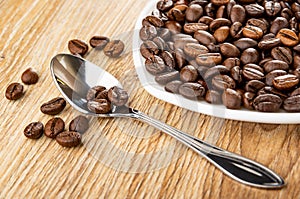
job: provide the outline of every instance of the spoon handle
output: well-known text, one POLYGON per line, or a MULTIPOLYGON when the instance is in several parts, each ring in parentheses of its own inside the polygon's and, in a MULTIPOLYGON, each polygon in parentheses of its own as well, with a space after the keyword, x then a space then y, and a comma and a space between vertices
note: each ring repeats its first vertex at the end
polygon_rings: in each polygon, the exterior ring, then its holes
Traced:
POLYGON ((197 138, 187 134, 162 122, 152 118, 137 110, 132 110, 131 116, 134 118, 147 123, 166 133, 192 149, 200 155, 205 158, 230 177, 242 183, 253 186, 263 188, 279 188, 285 186, 284 180, 278 175, 266 167, 258 163, 241 156, 222 149, 207 143, 197 138))

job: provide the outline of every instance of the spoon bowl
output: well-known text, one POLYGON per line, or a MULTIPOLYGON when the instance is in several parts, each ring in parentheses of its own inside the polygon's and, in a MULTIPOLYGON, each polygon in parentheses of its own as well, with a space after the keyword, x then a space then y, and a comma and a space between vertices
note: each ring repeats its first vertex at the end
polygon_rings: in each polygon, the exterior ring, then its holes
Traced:
POLYGON ((97 117, 120 117, 133 118, 149 124, 166 133, 179 141, 206 159, 230 177, 235 180, 244 184, 261 188, 282 188, 285 184, 284 180, 274 172, 266 167, 254 161, 212 145, 168 125, 162 122, 152 118, 142 112, 126 106, 118 107, 113 107, 111 112, 106 114, 97 114, 90 111, 87 107, 86 92, 92 87, 98 85, 104 86, 108 88, 115 86, 121 87, 120 83, 116 78, 106 71, 94 64, 80 57, 67 54, 58 54, 51 60, 50 69, 55 84, 63 96, 70 104, 75 109, 84 114, 91 115, 97 117))

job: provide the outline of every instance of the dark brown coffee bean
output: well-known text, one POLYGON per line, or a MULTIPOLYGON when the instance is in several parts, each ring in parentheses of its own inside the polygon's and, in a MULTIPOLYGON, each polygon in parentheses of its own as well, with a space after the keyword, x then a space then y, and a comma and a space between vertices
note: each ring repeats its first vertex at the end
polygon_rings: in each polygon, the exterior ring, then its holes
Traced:
POLYGON ((240 49, 242 51, 243 51, 248 48, 252 48, 256 47, 258 43, 256 43, 258 42, 250 38, 241 38, 234 42, 234 45, 240 49))
POLYGON ((235 66, 240 66, 240 59, 236 57, 234 58, 226 58, 228 59, 224 60, 223 65, 227 67, 226 68, 230 69, 234 67, 235 66))
POLYGON ((207 16, 212 18, 216 18, 215 17, 216 8, 215 5, 211 4, 213 3, 208 3, 204 8, 204 10, 207 16))
POLYGON ((242 31, 242 32, 244 36, 252 39, 257 40, 261 39, 263 35, 263 33, 262 29, 259 28, 259 27, 247 25, 247 26, 244 27, 242 31))
POLYGON ((265 87, 265 85, 262 81, 256 80, 252 80, 248 82, 247 82, 245 86, 245 91, 253 93, 257 93, 258 91, 264 87, 265 87))
POLYGON ((222 99, 223 103, 227 108, 232 109, 240 109, 241 107, 242 98, 240 94, 236 91, 232 89, 228 88, 227 88, 222 95, 222 99))
POLYGON ((283 61, 289 64, 291 64, 293 60, 292 53, 290 49, 286 47, 276 47, 272 49, 271 54, 274 59, 283 61))
POLYGON ((263 32, 264 34, 267 33, 268 29, 268 25, 262 20, 260 19, 252 18, 248 20, 246 25, 253 26, 260 28, 263 32))
POLYGON ((281 16, 282 17, 288 19, 286 20, 290 20, 293 16, 294 15, 292 11, 290 10, 292 9, 287 8, 283 8, 280 14, 281 16))
POLYGON ((24 93, 23 92, 23 85, 19 83, 11 83, 7 88, 5 93, 5 97, 9 100, 17 100, 21 98, 22 97, 24 93))
POLYGON ((288 90, 294 87, 299 84, 299 79, 296 75, 288 74, 286 75, 284 75, 276 77, 273 80, 273 85, 276 89, 283 90, 288 90))
POLYGON ((185 54, 193 58, 195 58, 197 55, 202 54, 209 53, 209 52, 208 48, 203 45, 194 43, 187 43, 186 45, 185 43, 184 50, 185 54))
POLYGON ((225 18, 218 18, 216 19, 215 19, 210 23, 209 28, 211 32, 213 32, 219 28, 223 26, 231 26, 231 21, 225 18))
POLYGON ((290 96, 293 96, 300 95, 300 87, 291 92, 290 96))
POLYGON ((160 74, 161 73, 165 71, 166 67, 166 66, 163 59, 161 57, 154 55, 154 56, 147 59, 146 58, 145 64, 146 70, 150 73, 154 75, 160 74))
POLYGON ((162 41, 166 41, 165 42, 169 40, 170 40, 171 36, 171 33, 169 29, 165 28, 160 28, 159 31, 158 36, 164 40, 162 41))
POLYGON ((273 60, 266 62, 263 66, 263 67, 266 73, 268 73, 274 70, 283 70, 287 71, 289 69, 289 65, 286 62, 278 60, 273 60))
POLYGON ((170 19, 168 20, 173 20, 179 22, 184 22, 185 20, 185 13, 188 7, 188 6, 183 4, 181 5, 176 5, 171 9, 168 11, 167 16, 170 19))
POLYGON ((191 99, 197 99, 204 96, 206 92, 205 88, 200 84, 198 83, 192 83, 188 82, 183 84, 179 86, 179 93, 184 97, 191 99))
POLYGON ((41 112, 45 114, 51 115, 55 115, 60 113, 64 109, 66 105, 66 101, 62 98, 61 97, 57 97, 43 104, 42 105, 40 108, 41 112))
POLYGON ((257 64, 259 61, 259 57, 260 59, 258 51, 254 48, 246 48, 248 49, 244 50, 240 58, 241 62, 245 65, 251 63, 257 64))
POLYGON ((220 53, 205 53, 207 54, 202 54, 197 56, 196 58, 196 62, 200 65, 205 66, 214 66, 220 64, 222 61, 222 57, 220 53))
POLYGON ((172 81, 166 84, 165 87, 164 87, 167 92, 175 93, 177 94, 179 93, 179 89, 180 85, 181 85, 184 83, 178 80, 173 80, 175 81, 172 81))
POLYGON ((158 55, 161 49, 159 49, 159 48, 155 42, 153 41, 148 40, 143 43, 145 47, 149 52, 150 54, 154 55, 158 55))
POLYGON ((170 52, 166 51, 163 51, 160 55, 160 56, 163 60, 167 68, 167 71, 171 71, 172 68, 173 70, 176 66, 175 60, 173 56, 170 52))
POLYGON ((254 109, 253 105, 253 101, 256 95, 254 94, 256 93, 249 92, 245 92, 243 95, 242 99, 243 103, 243 106, 247 109, 252 110, 254 109))
POLYGON ((242 75, 242 71, 240 67, 238 66, 233 66, 235 67, 231 68, 231 76, 236 82, 241 83, 243 80, 242 75))
POLYGON ((255 64, 248 64, 244 66, 243 69, 242 74, 243 72, 243 77, 247 80, 260 80, 264 79, 264 76, 263 69, 259 66, 255 64))
POLYGON ((210 103, 211 104, 220 104, 222 100, 221 99, 221 95, 218 91, 212 90, 208 90, 206 93, 205 98, 206 102, 210 103))
POLYGON ((238 39, 242 37, 243 36, 242 32, 243 34, 243 27, 242 23, 239 22, 235 22, 231 25, 230 30, 230 34, 234 39, 238 39))
POLYGON ((174 42, 174 47, 177 49, 181 49, 183 50, 185 45, 189 43, 199 44, 199 42, 195 39, 191 37, 186 37, 184 38, 175 39, 174 42))
POLYGON ((270 28, 270 32, 276 35, 278 32, 280 30, 284 28, 287 28, 289 25, 289 23, 286 18, 281 17, 277 17, 272 23, 271 27, 270 28))
POLYGON ((87 104, 88 109, 94 113, 101 114, 109 113, 111 110, 111 103, 106 99, 96 99, 95 97, 95 99, 88 101, 87 104))
POLYGON ((110 40, 108 37, 102 36, 93 36, 89 41, 89 45, 90 43, 91 47, 96 48, 100 50, 104 48, 110 40))
POLYGON ((51 119, 46 123, 45 128, 44 134, 48 137, 50 138, 54 138, 60 133, 64 131, 65 125, 64 121, 60 118, 58 117, 56 117, 51 119))
POLYGON ((230 19, 230 14, 233 6, 238 4, 236 2, 235 0, 230 0, 226 7, 226 10, 228 18, 230 19))
POLYGON ((74 131, 78 132, 82 134, 86 132, 89 127, 89 122, 87 118, 84 116, 80 115, 76 117, 70 122, 69 127, 69 131, 74 131))
POLYGON ((109 57, 119 57, 123 51, 125 47, 124 43, 120 40, 114 40, 110 41, 105 47, 104 50, 104 54, 109 57))
POLYGON ((208 25, 207 25, 203 23, 186 23, 185 25, 184 23, 183 29, 185 33, 190 34, 194 34, 196 31, 201 30, 206 30, 204 31, 208 30, 208 25))
POLYGON ((275 77, 286 75, 287 75, 287 72, 283 70, 274 70, 270 72, 266 75, 265 81, 266 85, 271 86, 273 85, 273 81, 275 77))
POLYGON ((187 59, 186 61, 186 56, 182 50, 180 49, 176 49, 174 55, 175 60, 176 64, 176 66, 179 70, 180 69, 186 65, 187 59))
POLYGON ((209 50, 211 53, 219 53, 220 51, 220 45, 211 43, 206 46, 209 50))
POLYGON ((158 1, 156 5, 157 9, 163 12, 165 12, 171 9, 173 5, 173 1, 171 0, 162 0, 158 1))
POLYGON ((267 1, 264 6, 266 13, 269 16, 276 16, 281 10, 281 6, 279 2, 269 1, 267 1))
POLYGON ((75 55, 77 54, 83 56, 88 52, 88 44, 87 44, 83 41, 77 39, 73 39, 68 42, 68 48, 71 53, 75 55))
POLYGON ((108 91, 108 98, 112 104, 116 105, 117 106, 122 106, 126 104, 128 100, 129 97, 127 91, 126 91, 123 89, 119 87, 115 86, 111 88, 108 91))
POLYGON ((203 15, 203 10, 202 6, 201 6, 197 4, 192 4, 186 9, 185 16, 187 21, 190 22, 197 22, 202 15, 203 15))
POLYGON ((179 80, 180 76, 178 71, 171 71, 173 72, 168 72, 160 74, 156 76, 155 77, 155 81, 160 84, 163 85, 164 85, 171 81, 178 80, 179 80))
POLYGON ((87 93, 86 98, 88 101, 94 99, 94 98, 98 98, 98 96, 102 91, 106 90, 106 88, 102 86, 93 86, 95 87, 90 88, 87 93))
POLYGON ((213 88, 215 88, 217 90, 221 90, 221 91, 226 89, 229 88, 234 89, 236 87, 236 83, 235 82, 230 76, 226 75, 217 75, 215 76, 214 76, 212 80, 212 84, 213 88))
POLYGON ((35 84, 38 82, 39 77, 37 73, 31 68, 26 69, 23 73, 22 72, 21 79, 23 83, 28 85, 35 84))
POLYGON ((300 54, 296 54, 295 56, 294 54, 293 61, 293 68, 296 69, 300 67, 300 54))
POLYGON ((258 65, 261 66, 265 66, 263 65, 269 61, 272 61, 274 59, 271 57, 266 57, 264 58, 260 61, 258 65))
MULTIPOLYGON (((298 19, 295 17, 294 17, 290 19, 289 24, 289 25, 292 31, 293 30, 294 32, 298 32, 299 28, 299 26, 298 19)), ((299 12, 297 12, 298 17, 299 16, 299 12)))
POLYGON ((199 30, 195 32, 194 37, 194 38, 198 40, 200 44, 207 45, 211 43, 216 44, 216 40, 209 32, 201 30, 199 30))
POLYGON ((140 52, 142 56, 146 59, 147 59, 153 56, 153 52, 147 47, 145 43, 142 43, 140 47, 140 52))
POLYGON ((299 39, 295 32, 289 29, 283 28, 285 29, 281 29, 275 37, 280 39, 282 44, 287 46, 292 47, 298 44, 299 43, 299 39))
POLYGON ((208 16, 205 16, 201 17, 198 21, 198 23, 203 23, 207 25, 211 25, 210 24, 214 19, 208 16))
POLYGON ((228 37, 229 36, 230 28, 227 26, 223 26, 219 28, 214 32, 214 34, 213 35, 217 42, 221 43, 225 41, 228 37))
POLYGON ((147 40, 151 40, 156 37, 158 33, 157 34, 157 29, 153 26, 151 25, 147 25, 149 26, 143 26, 140 31, 139 34, 139 35, 141 39, 141 40, 145 41, 147 40))
POLYGON ((269 94, 273 94, 279 96, 282 100, 283 98, 283 100, 287 98, 289 96, 286 93, 277 89, 272 86, 265 86, 265 87, 258 91, 257 94, 258 95, 269 94))
POLYGON ((211 0, 211 3, 214 5, 218 6, 225 5, 229 3, 229 0, 211 0))
POLYGON ((164 22, 159 17, 155 16, 151 15, 153 16, 149 15, 151 16, 147 16, 145 19, 145 20, 147 23, 147 24, 143 24, 145 27, 145 25, 149 25, 149 24, 155 26, 153 27, 157 27, 159 28, 164 26, 164 22))
POLYGON ((81 134, 77 132, 73 131, 65 131, 56 136, 56 139, 57 143, 64 147, 75 147, 81 144, 81 134))
POLYGON ((284 100, 283 106, 284 110, 288 111, 289 112, 300 112, 300 95, 295 95, 297 96, 292 96, 287 98, 287 99, 284 100))
POLYGON ((42 123, 40 122, 33 122, 31 123, 25 127, 24 131, 24 135, 28 138, 33 139, 37 139, 41 137, 44 131, 44 127, 42 123))
POLYGON ((259 111, 264 112, 277 112, 279 109, 282 103, 282 102, 281 98, 276 95, 272 94, 262 94, 264 95, 259 95, 254 99, 253 104, 254 108, 259 111))
POLYGON ((230 13, 230 17, 229 15, 231 21, 233 22, 231 23, 240 22, 242 25, 245 21, 247 16, 246 15, 246 11, 243 6, 239 5, 234 5, 229 13, 230 13))
POLYGON ((206 70, 203 77, 205 79, 203 80, 208 80, 212 78, 217 75, 224 74, 229 74, 230 70, 226 67, 222 65, 218 65, 214 66, 206 70))
POLYGON ((258 43, 258 47, 263 50, 268 50, 278 46, 281 44, 281 40, 278 38, 271 38, 267 39, 263 39, 258 43))
POLYGON ((180 72, 180 79, 184 82, 193 82, 197 80, 198 78, 198 73, 197 69, 193 66, 192 65, 188 65, 184 67, 183 67, 180 72))
POLYGON ((259 17, 263 15, 265 10, 263 9, 265 8, 258 4, 247 4, 249 5, 245 5, 245 9, 248 15, 252 17, 259 17))
POLYGON ((160 37, 155 37, 152 41, 156 44, 159 50, 159 52, 167 49, 166 42, 160 37))
POLYGON ((238 57, 240 56, 240 52, 238 48, 232 44, 230 43, 224 43, 220 45, 220 50, 222 55, 226 57, 238 57))
POLYGON ((224 18, 225 16, 225 9, 226 9, 225 5, 220 6, 217 10, 216 14, 216 18, 224 18))

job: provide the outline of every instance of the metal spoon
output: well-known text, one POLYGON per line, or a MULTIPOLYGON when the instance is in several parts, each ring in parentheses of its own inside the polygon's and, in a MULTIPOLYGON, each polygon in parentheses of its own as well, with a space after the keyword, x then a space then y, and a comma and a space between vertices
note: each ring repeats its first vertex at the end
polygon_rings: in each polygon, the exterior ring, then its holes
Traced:
POLYGON ((56 86, 67 101, 76 109, 82 113, 98 117, 122 117, 133 118, 149 124, 166 133, 176 139, 202 156, 230 177, 244 184, 262 188, 282 188, 285 184, 284 180, 278 175, 264 166, 258 163, 236 154, 227 151, 207 143, 170 126, 160 121, 154 119, 137 110, 128 107, 124 107, 121 109, 115 107, 110 114, 96 114, 87 109, 85 96, 89 88, 98 85, 102 85, 108 88, 114 86, 121 86, 118 80, 109 73, 92 63, 79 57, 67 54, 58 54, 52 60, 50 66, 52 76, 56 86))

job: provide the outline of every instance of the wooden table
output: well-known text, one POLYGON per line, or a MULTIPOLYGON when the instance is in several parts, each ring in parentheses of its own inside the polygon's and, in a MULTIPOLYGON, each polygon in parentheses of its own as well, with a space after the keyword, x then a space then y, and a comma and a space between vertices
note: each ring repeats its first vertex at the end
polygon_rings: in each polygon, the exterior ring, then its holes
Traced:
MULTIPOLYGON (((91 127, 83 137, 83 146, 71 149, 63 148, 54 141, 44 136, 38 140, 29 140, 23 134, 24 126, 33 121, 40 121, 45 124, 51 117, 40 112, 39 108, 42 103, 60 95, 52 81, 49 69, 50 60, 56 53, 67 52, 67 42, 71 39, 76 38, 87 41, 94 35, 103 35, 126 40, 126 44, 130 46, 131 38, 126 36, 133 30, 138 15, 148 0, 90 0, 86 1, 76 0, 25 0, 0 0, 0 87, 1 91, 0 108, 2 112, 0 119, 0 167, 0 198, 273 198, 300 198, 300 142, 300 125, 277 125, 250 123, 220 119, 192 112, 161 101, 147 93, 142 87, 137 78, 130 50, 126 49, 126 54, 119 59, 105 59, 102 52, 92 50, 86 58, 105 68, 121 80, 131 94, 130 105, 177 128, 223 148, 253 159, 267 166, 282 176, 287 181, 287 186, 279 190, 268 190, 249 187, 232 180, 195 153, 187 149, 173 139, 147 125, 132 120, 118 119, 90 119, 91 127), (34 67, 41 77, 37 85, 25 86, 25 96, 18 101, 9 101, 3 97, 7 86, 10 82, 20 82, 21 73, 29 67, 34 67)), ((79 114, 68 105, 59 116, 69 123, 72 118, 79 114)))

